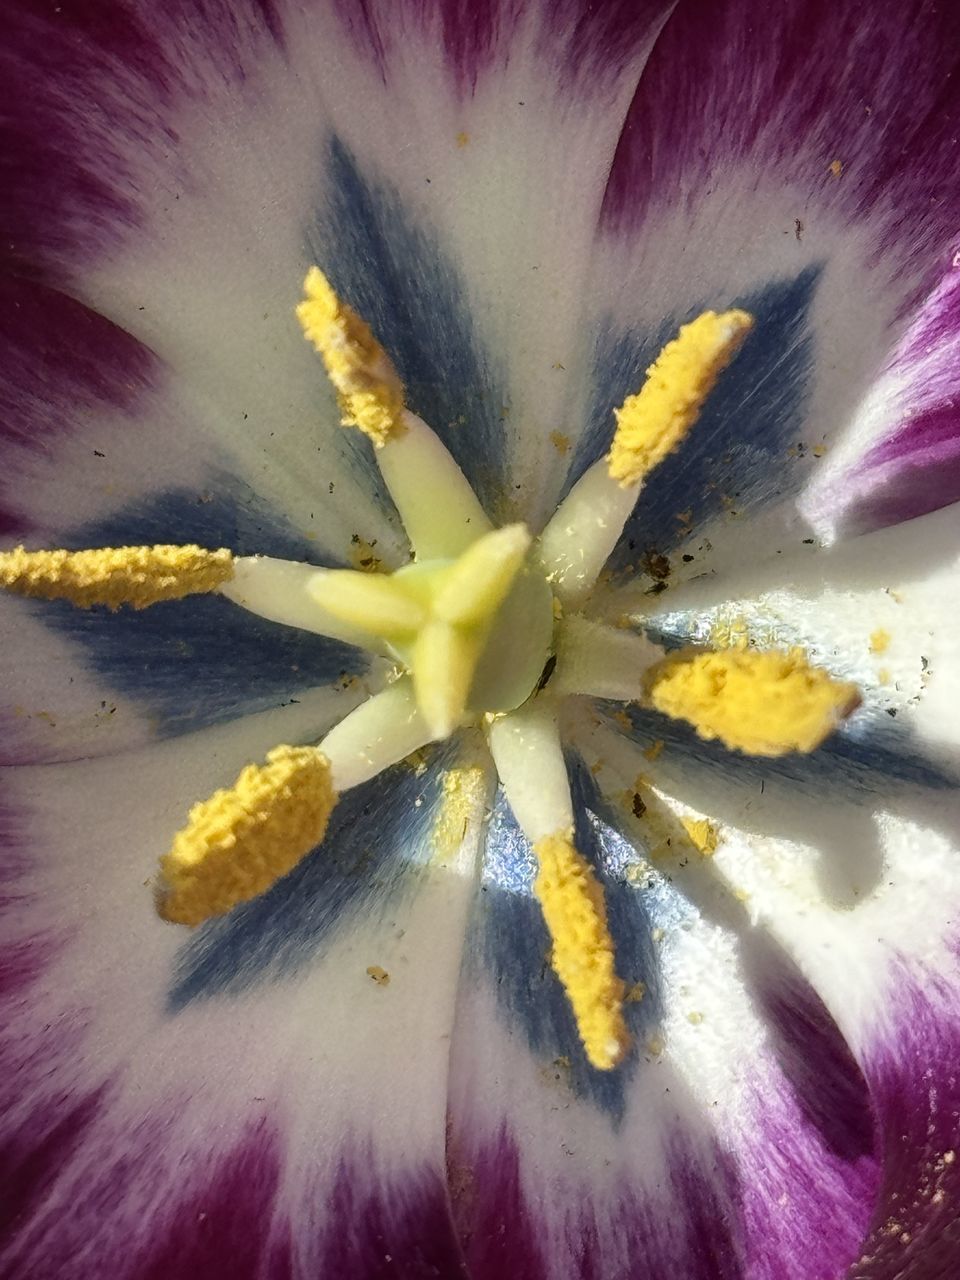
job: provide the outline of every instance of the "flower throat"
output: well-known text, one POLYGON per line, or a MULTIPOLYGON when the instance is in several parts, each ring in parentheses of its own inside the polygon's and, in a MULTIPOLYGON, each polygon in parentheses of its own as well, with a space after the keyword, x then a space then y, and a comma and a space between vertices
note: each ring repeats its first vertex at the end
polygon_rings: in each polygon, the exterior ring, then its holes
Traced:
MULTIPOLYGON (((385 684, 314 743, 277 746, 262 765, 250 763, 232 786, 196 802, 159 866, 157 908, 168 921, 193 927, 261 894, 322 843, 337 797, 425 747, 471 725, 481 728, 505 794, 536 858, 533 889, 551 939, 550 963, 569 1000, 586 1057, 599 1071, 615 1068, 631 1048, 623 1010, 628 991, 618 972, 601 881, 574 842, 574 811, 563 753, 563 712, 567 699, 593 695, 649 707, 745 754, 770 756, 813 751, 859 703, 857 689, 810 665, 802 652, 685 649, 668 655, 636 628, 613 627, 591 616, 591 593, 652 472, 686 438, 723 369, 734 359, 754 323, 744 311, 706 312, 681 329, 648 370, 641 388, 617 410, 610 452, 585 472, 538 537, 521 522, 495 529, 454 459, 434 432, 406 407, 403 386, 387 354, 364 322, 312 267, 297 314, 305 335, 320 353, 338 398, 343 424, 366 435, 410 543, 411 560, 394 572, 356 572, 188 546, 99 548, 78 552, 17 549, 0 553, 0 586, 26 596, 70 599, 77 607, 145 608, 159 601, 214 591, 256 614, 359 646, 385 660, 385 684)), ((459 788, 445 787, 448 807, 462 802, 459 788)))

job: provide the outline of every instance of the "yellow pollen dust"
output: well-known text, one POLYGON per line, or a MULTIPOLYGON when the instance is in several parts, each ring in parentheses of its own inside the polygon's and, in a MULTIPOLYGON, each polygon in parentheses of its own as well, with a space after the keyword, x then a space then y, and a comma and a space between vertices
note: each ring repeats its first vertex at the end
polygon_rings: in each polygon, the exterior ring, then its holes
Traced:
POLYGON ((124 604, 139 610, 160 601, 180 599, 191 594, 211 592, 233 576, 233 555, 228 549, 208 550, 196 546, 156 545, 85 550, 74 552, 63 550, 26 551, 23 547, 0 553, 0 586, 25 596, 50 600, 65 599, 80 607, 107 606, 114 611, 124 604))
POLYGON ((780 756, 794 752, 808 753, 816 749, 861 702, 856 686, 833 679, 827 672, 811 666, 800 648, 787 652, 734 649, 713 653, 677 654, 652 667, 647 680, 648 700, 654 708, 674 718, 689 721, 703 739, 715 739, 750 756, 780 756))
POLYGON ((188 825, 177 834, 170 852, 161 859, 158 911, 165 920, 193 926, 262 894, 288 872, 322 840, 336 799, 327 758, 314 747, 279 746, 268 753, 266 765, 249 765, 241 772, 233 788, 219 790, 190 810, 188 825))
POLYGON ((552 940, 551 963, 569 998, 587 1058, 598 1070, 609 1070, 619 1064, 629 1048, 630 1039, 622 1013, 626 987, 616 973, 613 941, 609 930, 602 888, 589 865, 564 832, 538 840, 533 847, 540 867, 533 886, 552 940))
POLYGON ((733 358, 753 325, 752 317, 740 309, 718 314, 709 310, 681 328, 677 337, 663 348, 653 365, 648 368, 646 380, 638 393, 629 397, 615 414, 617 425, 608 461, 609 475, 626 487, 638 483, 680 444, 696 420, 719 375, 733 358))
POLYGON ((705 857, 709 857, 716 851, 719 841, 719 833, 715 825, 706 819, 694 819, 687 817, 680 819, 683 827, 695 848, 705 857))
POLYGON ((478 765, 451 769, 445 772, 442 779, 442 799, 439 813, 432 834, 432 841, 437 858, 441 862, 456 856, 469 826, 483 811, 487 794, 487 784, 484 771, 478 765))
POLYGON ((304 334, 322 357, 327 373, 337 392, 344 426, 357 426, 379 448, 403 430, 401 416, 404 409, 403 389, 390 360, 364 320, 348 305, 339 298, 322 272, 311 266, 304 283, 305 299, 297 306, 296 313, 304 334))

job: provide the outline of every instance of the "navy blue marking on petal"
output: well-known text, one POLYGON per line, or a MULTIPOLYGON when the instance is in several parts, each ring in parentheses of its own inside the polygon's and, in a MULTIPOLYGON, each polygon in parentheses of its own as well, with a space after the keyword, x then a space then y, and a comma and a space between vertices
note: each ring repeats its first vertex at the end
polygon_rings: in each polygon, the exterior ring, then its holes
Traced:
POLYGON ((461 466, 490 515, 495 515, 505 489, 505 450, 502 414, 505 401, 500 373, 492 370, 486 353, 481 350, 470 314, 465 284, 434 235, 414 222, 397 195, 366 177, 342 142, 334 137, 325 161, 326 205, 318 215, 316 228, 306 234, 309 247, 337 290, 369 324, 390 355, 405 386, 408 406, 435 430, 461 466))
MULTIPOLYGON (((488 831, 483 885, 469 943, 474 965, 491 979, 509 1020, 522 1026, 534 1053, 545 1060, 570 1059, 568 1080, 573 1089, 618 1120, 623 1116, 634 1056, 615 1072, 601 1072, 590 1066, 584 1054, 567 998, 549 963, 550 940, 532 890, 536 860, 500 790, 488 831)), ((578 758, 568 760, 576 814, 575 845, 596 870, 604 885, 609 923, 616 947, 618 973, 630 984, 642 982, 646 989, 642 1000, 625 1005, 625 1016, 639 1054, 660 1023, 662 1015, 660 975, 652 931, 655 926, 673 923, 691 913, 689 907, 661 877, 640 888, 624 880, 625 868, 638 860, 635 848, 600 815, 602 803, 590 773, 578 758)))
POLYGON ((774 758, 752 757, 730 750, 717 741, 704 741, 689 724, 641 708, 597 701, 601 708, 617 713, 617 731, 624 733, 622 713, 624 709, 632 727, 624 735, 644 748, 658 740, 690 762, 726 774, 740 786, 758 788, 763 780, 784 780, 808 793, 849 799, 857 795, 882 797, 923 789, 943 792, 958 788, 960 779, 922 755, 922 747, 904 729, 872 719, 846 725, 814 752, 774 758))
MULTIPOLYGON (((36 606, 36 617, 83 647, 85 661, 108 686, 148 709, 158 738, 171 736, 277 706, 298 693, 367 670, 367 655, 341 643, 262 619, 214 594, 158 604, 144 610, 78 609, 62 601, 36 606)), ((213 493, 167 492, 72 532, 62 542, 68 548, 167 543, 194 543, 211 548, 226 546, 240 554, 266 554, 287 559, 316 563, 317 547, 300 536, 235 479, 212 479, 213 493)))
MULTIPOLYGON (((773 283, 758 293, 729 301, 753 314, 757 323, 733 364, 724 372, 687 440, 659 466, 644 491, 609 563, 612 570, 621 573, 645 551, 666 552, 725 511, 754 512, 800 489, 806 470, 798 460, 790 467, 787 450, 800 440, 812 363, 812 339, 807 316, 822 269, 812 266, 792 280, 773 283)), ((702 309, 695 307, 685 314, 667 319, 656 334, 606 328, 598 338, 594 368, 594 390, 588 425, 579 443, 568 479, 568 487, 609 448, 614 429, 613 411, 642 384, 644 371, 679 328, 702 309)))
POLYGON ((448 753, 437 753, 424 776, 418 776, 404 763, 347 792, 335 806, 324 842, 261 897, 208 924, 191 937, 180 952, 167 1004, 175 1012, 195 1000, 224 995, 236 996, 263 983, 281 981, 317 960, 337 932, 349 928, 359 910, 382 921, 386 931, 398 896, 412 891, 430 853, 429 832, 442 796, 441 779, 448 753))

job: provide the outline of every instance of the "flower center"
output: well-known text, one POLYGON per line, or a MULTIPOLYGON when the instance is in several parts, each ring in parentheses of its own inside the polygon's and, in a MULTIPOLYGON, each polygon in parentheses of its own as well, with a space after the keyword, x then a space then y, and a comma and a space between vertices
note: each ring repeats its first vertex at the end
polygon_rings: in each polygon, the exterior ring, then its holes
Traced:
POLYGON ((494 529, 460 469, 438 437, 405 406, 401 381, 368 327, 312 268, 298 315, 336 387, 344 423, 366 433, 411 545, 412 561, 392 573, 362 573, 191 547, 170 546, 0 553, 0 586, 40 598, 67 598, 80 607, 137 607, 212 590, 259 615, 354 644, 387 659, 391 669, 383 689, 356 707, 315 745, 276 747, 263 766, 249 764, 235 784, 196 804, 162 863, 158 907, 167 920, 193 926, 261 893, 321 843, 337 795, 469 723, 482 725, 501 784, 539 865, 532 887, 552 939, 551 963, 569 998, 587 1059, 598 1069, 612 1069, 630 1048, 624 1017, 625 985, 618 976, 601 883, 573 842, 574 813, 561 740, 563 699, 587 695, 643 704, 749 755, 813 751, 859 701, 856 689, 812 668, 802 654, 688 651, 667 655, 639 631, 614 628, 588 617, 591 591, 652 470, 686 437, 714 383, 753 325, 741 311, 703 314, 666 346, 639 391, 620 408, 610 454, 586 471, 536 540, 522 523, 494 529))

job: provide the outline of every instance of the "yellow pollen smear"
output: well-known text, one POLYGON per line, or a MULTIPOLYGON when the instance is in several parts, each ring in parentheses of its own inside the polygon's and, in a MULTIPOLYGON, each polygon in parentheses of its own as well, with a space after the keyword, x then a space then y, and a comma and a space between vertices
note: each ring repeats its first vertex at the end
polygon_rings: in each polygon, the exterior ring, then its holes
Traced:
POLYGON ((686 817, 681 819, 681 823, 695 848, 705 857, 709 857, 716 851, 719 841, 719 833, 715 825, 706 819, 694 819, 686 817))
POLYGON ((753 325, 753 318, 741 309, 719 313, 708 311, 680 329, 678 336, 664 347, 654 364, 648 368, 646 381, 638 393, 627 398, 616 414, 617 425, 608 461, 609 475, 625 486, 635 485, 680 444, 696 420, 719 375, 732 359, 753 325))
POLYGON ((19 594, 48 600, 64 599, 84 608, 103 605, 115 610, 124 604, 141 609, 161 601, 179 599, 191 594, 211 592, 233 576, 233 555, 227 548, 211 551, 195 546, 160 545, 151 547, 106 548, 71 552, 63 550, 26 551, 23 547, 0 553, 0 586, 19 594))
POLYGON ((336 799, 327 758, 315 748, 280 746, 268 753, 266 765, 249 765, 241 772, 233 788, 219 790, 190 810, 188 825, 177 834, 170 852, 160 860, 161 882, 158 894, 158 911, 165 920, 195 926, 265 892, 272 884, 288 872, 322 840, 336 799))
POLYGON ((801 648, 786 652, 734 649, 713 653, 677 654, 652 667, 646 680, 650 705, 671 717, 689 721, 702 738, 718 740, 751 756, 780 756, 793 752, 809 753, 818 747, 845 717, 860 704, 857 686, 835 680, 827 672, 810 666, 801 648))
POLYGON ((487 793, 487 783, 484 771, 479 766, 458 767, 445 772, 442 779, 442 799, 439 812, 432 834, 432 841, 437 859, 441 862, 454 857, 458 852, 470 823, 482 813, 487 793))
POLYGON ((321 271, 312 266, 304 282, 305 299, 295 310, 304 334, 323 358, 327 373, 338 394, 343 426, 357 426, 379 448, 403 430, 401 418, 404 408, 403 389, 388 357, 366 323, 353 309, 339 298, 321 271))
POLYGON ((608 927, 602 888, 589 865, 564 832, 538 840, 533 847, 540 867, 533 887, 552 939, 551 964, 567 993, 588 1060, 599 1070, 610 1070, 622 1060, 631 1044, 622 1011, 626 988, 615 972, 614 944, 608 927))

